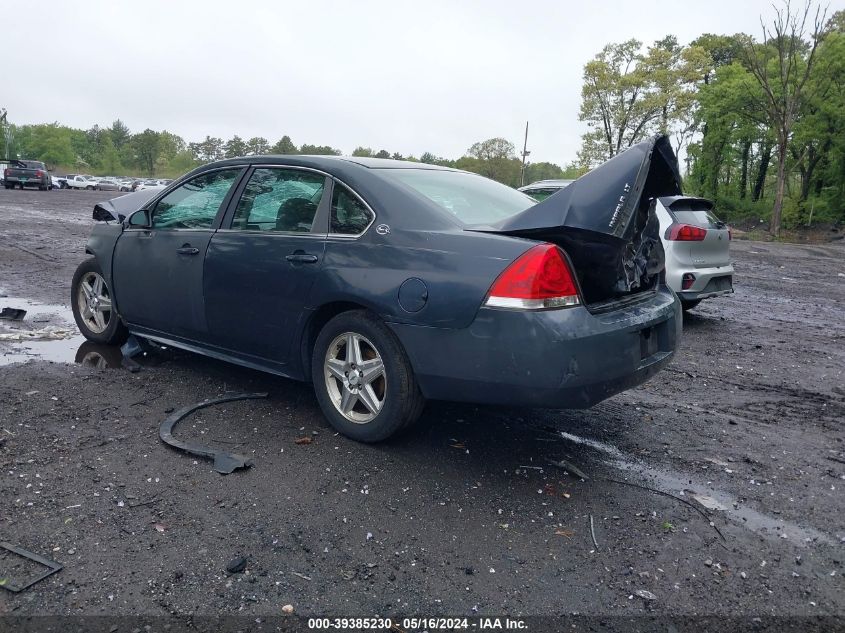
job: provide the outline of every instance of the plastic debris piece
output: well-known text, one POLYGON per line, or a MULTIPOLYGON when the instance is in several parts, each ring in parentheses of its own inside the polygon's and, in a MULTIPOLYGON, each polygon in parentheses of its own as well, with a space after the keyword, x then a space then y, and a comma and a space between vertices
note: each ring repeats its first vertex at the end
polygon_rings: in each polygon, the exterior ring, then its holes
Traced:
POLYGON ((642 589, 635 591, 635 596, 636 595, 644 599, 649 601, 656 600, 657 596, 650 591, 642 589))
POLYGON ((63 565, 55 561, 48 559, 37 554, 11 544, 7 542, 0 542, 0 548, 7 550, 19 556, 33 561, 47 567, 47 570, 36 576, 24 584, 19 584, 10 580, 4 577, 0 583, 3 588, 14 593, 19 593, 62 569, 63 565))
POLYGON ((233 574, 243 572, 246 568, 247 564, 247 560, 245 556, 240 556, 235 558, 228 563, 226 567, 226 571, 233 574))
POLYGON ((12 320, 17 321, 22 320, 27 313, 27 311, 23 309, 4 307, 0 312, 0 319, 12 320))
POLYGON ((588 480, 589 476, 585 474, 582 470, 567 460, 562 459, 557 461, 549 460, 551 464, 563 469, 579 478, 584 480, 588 480))
POLYGON ((167 417, 161 424, 159 434, 162 441, 175 448, 197 456, 209 458, 214 460, 214 471, 223 474, 231 474, 234 470, 254 465, 252 459, 242 455, 221 450, 217 450, 191 442, 182 441, 173 437, 173 430, 177 423, 194 411, 214 405, 234 401, 248 399, 262 399, 267 397, 267 392, 261 393, 243 393, 207 400, 179 409, 167 417))

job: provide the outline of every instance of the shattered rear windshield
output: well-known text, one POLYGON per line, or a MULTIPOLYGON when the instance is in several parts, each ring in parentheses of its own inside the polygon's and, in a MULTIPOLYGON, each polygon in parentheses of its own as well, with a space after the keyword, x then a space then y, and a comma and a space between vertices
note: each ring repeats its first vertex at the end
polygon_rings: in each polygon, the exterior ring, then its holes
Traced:
POLYGON ((455 171, 420 169, 379 169, 381 174, 405 184, 431 200, 463 224, 468 225, 493 223, 517 214, 534 205, 537 201, 529 196, 507 186, 481 176, 464 172, 455 171))

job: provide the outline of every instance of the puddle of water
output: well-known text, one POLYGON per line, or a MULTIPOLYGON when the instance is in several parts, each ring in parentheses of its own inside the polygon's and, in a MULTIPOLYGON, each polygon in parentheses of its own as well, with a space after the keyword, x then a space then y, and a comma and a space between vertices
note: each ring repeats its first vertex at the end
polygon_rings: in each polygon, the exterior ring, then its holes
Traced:
POLYGON ((630 472, 648 481, 650 486, 667 493, 679 496, 690 497, 709 510, 723 512, 725 517, 733 522, 770 539, 781 539, 800 546, 806 546, 811 543, 838 544, 838 539, 826 533, 762 513, 743 505, 729 494, 691 480, 689 476, 657 469, 628 457, 616 447, 602 442, 559 431, 561 437, 570 442, 591 448, 608 456, 607 464, 620 470, 630 472))
POLYGON ((0 365, 7 365, 35 360, 42 360, 61 363, 75 363, 98 368, 121 368, 122 356, 118 347, 97 344, 86 340, 78 331, 74 321, 72 311, 68 306, 53 304, 45 304, 19 297, 0 297, 0 308, 7 307, 26 310, 26 314, 21 321, 0 320, 0 334, 22 335, 22 340, 0 340, 0 365), (55 336, 60 338, 23 338, 26 333, 40 332, 45 336, 55 336))

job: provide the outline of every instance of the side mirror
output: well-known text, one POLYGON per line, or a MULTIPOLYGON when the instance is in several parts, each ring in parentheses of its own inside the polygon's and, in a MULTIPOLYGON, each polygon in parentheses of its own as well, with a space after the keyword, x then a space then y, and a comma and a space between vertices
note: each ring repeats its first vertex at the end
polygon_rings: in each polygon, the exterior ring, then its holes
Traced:
POLYGON ((135 212, 124 220, 124 226, 128 228, 150 228, 151 224, 150 217, 150 211, 146 209, 142 209, 135 212))

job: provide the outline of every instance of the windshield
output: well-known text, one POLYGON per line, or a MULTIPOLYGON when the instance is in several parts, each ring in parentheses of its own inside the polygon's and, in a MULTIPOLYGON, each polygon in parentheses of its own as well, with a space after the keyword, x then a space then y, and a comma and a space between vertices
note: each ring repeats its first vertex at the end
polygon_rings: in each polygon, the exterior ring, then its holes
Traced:
POLYGON ((514 215, 536 204, 534 199, 505 185, 478 175, 457 171, 418 169, 378 169, 381 173, 410 187, 434 202, 463 224, 490 224, 514 215))

